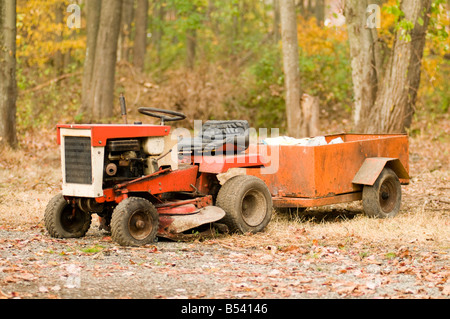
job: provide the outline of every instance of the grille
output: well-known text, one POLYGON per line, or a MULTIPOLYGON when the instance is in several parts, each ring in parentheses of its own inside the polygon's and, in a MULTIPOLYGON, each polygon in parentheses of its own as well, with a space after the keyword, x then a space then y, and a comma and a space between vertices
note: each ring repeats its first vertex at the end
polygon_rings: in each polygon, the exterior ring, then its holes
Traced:
POLYGON ((83 184, 92 184, 92 176, 91 153, 91 141, 90 137, 71 137, 67 136, 64 138, 65 142, 65 171, 66 183, 83 184))

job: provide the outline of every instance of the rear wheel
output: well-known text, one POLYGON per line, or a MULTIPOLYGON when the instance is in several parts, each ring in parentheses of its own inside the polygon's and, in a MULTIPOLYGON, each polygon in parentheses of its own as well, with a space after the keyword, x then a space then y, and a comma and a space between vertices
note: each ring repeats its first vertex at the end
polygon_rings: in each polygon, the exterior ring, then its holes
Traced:
POLYGON ((370 217, 379 218, 391 218, 396 216, 400 210, 401 200, 401 185, 399 180, 394 171, 388 168, 384 168, 380 175, 373 186, 364 186, 362 198, 363 200, 363 207, 366 215, 370 217))
POLYGON ((65 199, 61 193, 52 199, 48 204, 45 211, 44 221, 47 230, 52 237, 59 238, 77 238, 85 236, 90 227, 92 218, 90 213, 86 213, 79 209, 78 205, 73 206, 65 200, 65 199))
POLYGON ((131 197, 130 198, 123 200, 114 210, 111 221, 111 229, 112 239, 119 244, 123 246, 139 246, 151 243, 155 240, 158 229, 159 219, 157 211, 153 204, 143 198, 131 197))
POLYGON ((263 230, 269 224, 272 214, 272 200, 270 192, 264 182, 258 178, 253 176, 241 175, 243 176, 236 176, 227 181, 220 190, 217 197, 217 206, 221 207, 226 213, 226 217, 221 221, 229 227, 230 231, 235 232, 247 233, 248 232, 255 233, 263 230))

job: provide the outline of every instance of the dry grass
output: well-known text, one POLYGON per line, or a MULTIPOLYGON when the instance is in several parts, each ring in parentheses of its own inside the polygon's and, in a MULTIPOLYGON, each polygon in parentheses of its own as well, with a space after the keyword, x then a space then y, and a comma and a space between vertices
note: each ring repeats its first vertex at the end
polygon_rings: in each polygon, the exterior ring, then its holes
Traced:
POLYGON ((59 149, 56 144, 56 134, 52 134, 53 132, 42 131, 32 136, 26 136, 22 137, 21 146, 20 150, 12 150, 5 148, 1 149, 0 172, 0 228, 15 228, 19 229, 33 227, 40 223, 43 217, 45 207, 53 195, 60 191, 61 187, 60 160, 59 149))
POLYGON ((243 93, 245 89, 237 76, 230 71, 214 64, 206 64, 198 67, 195 71, 188 69, 182 69, 166 72, 163 79, 155 80, 159 76, 136 73, 127 63, 120 63, 119 68, 119 75, 118 82, 123 88, 126 93, 129 109, 129 115, 131 119, 135 118, 149 123, 150 118, 142 116, 137 113, 137 107, 153 107, 183 112, 189 120, 178 123, 172 125, 182 125, 188 128, 193 128, 193 120, 203 120, 214 119, 218 116, 222 119, 232 118, 238 114, 248 117, 246 110, 241 107, 235 98, 243 93))
POLYGON ((237 235, 224 237, 214 240, 228 246, 244 248, 257 247, 266 247, 274 246, 280 248, 293 245, 302 246, 309 246, 314 244, 343 246, 357 242, 369 246, 393 246, 412 245, 424 246, 446 249, 450 249, 450 215, 448 210, 430 211, 422 210, 406 212, 402 211, 399 216, 393 219, 369 219, 363 213, 359 203, 343 204, 338 207, 333 208, 329 206, 306 212, 305 216, 297 217, 287 216, 276 213, 266 232, 253 235, 237 235))

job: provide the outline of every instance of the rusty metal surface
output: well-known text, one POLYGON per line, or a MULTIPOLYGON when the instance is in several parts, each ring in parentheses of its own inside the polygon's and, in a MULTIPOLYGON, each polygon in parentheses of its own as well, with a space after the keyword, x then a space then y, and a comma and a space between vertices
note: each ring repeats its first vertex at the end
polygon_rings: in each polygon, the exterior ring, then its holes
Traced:
POLYGON ((157 208, 158 214, 161 215, 183 215, 192 214, 199 209, 193 204, 184 204, 186 205, 181 205, 173 207, 174 206, 169 206, 161 207, 157 208))
POLYGON ((362 192, 356 192, 354 193, 344 194, 327 197, 317 198, 302 198, 280 197, 276 197, 272 198, 274 208, 275 207, 314 207, 342 203, 350 202, 360 200, 362 199, 362 192))
POLYGON ((256 154, 246 153, 247 154, 229 155, 220 156, 222 155, 213 156, 193 156, 193 162, 199 165, 199 172, 206 173, 212 173, 217 174, 226 172, 228 169, 238 167, 257 167, 265 165, 260 154, 256 154))
POLYGON ((247 174, 259 177, 266 183, 273 197, 313 198, 312 199, 331 197, 342 194, 358 192, 362 190, 362 186, 352 183, 354 177, 358 172, 366 159, 375 157, 398 158, 407 175, 409 168, 409 150, 408 137, 402 134, 382 135, 341 134, 326 136, 327 143, 340 136, 345 143, 317 146, 302 146, 280 145, 278 162, 279 170, 273 174, 262 174, 259 168, 247 168, 247 174))
POLYGON ((367 158, 364 162, 360 169, 352 181, 354 184, 369 185, 373 185, 377 179, 383 169, 387 166, 393 169, 399 178, 405 179, 409 179, 409 176, 402 164, 398 159, 394 158, 387 158, 380 157, 376 158, 367 158))
POLYGON ((186 200, 174 200, 159 204, 155 205, 160 215, 173 215, 192 214, 195 210, 210 206, 213 204, 212 195, 207 195, 209 196, 199 197, 195 198, 186 200))
POLYGON ((178 234, 205 224, 212 223, 221 220, 225 215, 225 211, 219 207, 213 206, 209 206, 199 210, 192 214, 186 215, 161 215, 159 219, 160 223, 159 228, 158 235, 163 236, 169 236, 172 234, 178 234))
POLYGON ((95 199, 98 203, 108 202, 112 202, 114 201, 118 203, 128 196, 127 193, 140 192, 148 192, 153 195, 156 195, 171 192, 188 192, 193 191, 192 185, 195 185, 197 177, 198 167, 194 165, 195 166, 187 166, 182 169, 171 171, 170 169, 159 171, 151 175, 147 176, 128 182, 117 185, 113 188, 106 189, 103 191, 104 195, 95 199))

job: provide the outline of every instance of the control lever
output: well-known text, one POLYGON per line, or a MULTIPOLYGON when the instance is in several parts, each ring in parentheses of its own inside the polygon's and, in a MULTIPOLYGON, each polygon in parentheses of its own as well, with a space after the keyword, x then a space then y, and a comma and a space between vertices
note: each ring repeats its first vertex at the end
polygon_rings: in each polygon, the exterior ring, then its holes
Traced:
POLYGON ((123 94, 121 94, 119 100, 120 100, 121 112, 122 117, 124 122, 124 124, 128 124, 127 121, 127 111, 125 98, 123 94))
POLYGON ((152 166, 154 171, 156 172, 159 168, 158 163, 158 161, 162 159, 172 152, 172 149, 169 150, 169 151, 157 158, 152 158, 151 161, 152 166))

